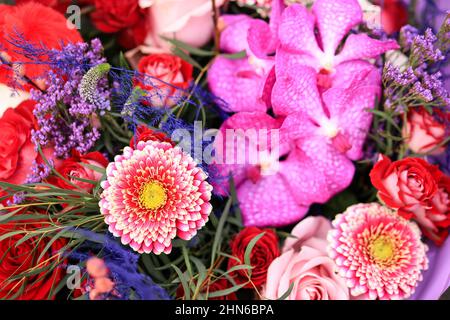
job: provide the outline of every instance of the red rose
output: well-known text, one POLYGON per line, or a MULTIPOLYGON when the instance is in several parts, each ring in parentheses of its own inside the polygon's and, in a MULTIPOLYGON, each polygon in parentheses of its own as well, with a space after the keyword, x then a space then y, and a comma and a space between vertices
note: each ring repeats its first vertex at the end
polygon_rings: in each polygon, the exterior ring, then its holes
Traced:
POLYGON ((384 0, 382 5, 381 20, 382 26, 384 30, 387 34, 391 34, 400 30, 402 26, 406 25, 408 21, 408 9, 406 5, 400 0, 384 0))
MULTIPOLYGON (((429 153, 435 155, 445 152, 445 146, 436 147, 441 144, 442 144, 446 137, 446 126, 443 121, 439 121, 425 110, 426 109, 422 108, 415 108, 408 113, 407 121, 403 129, 403 136, 410 150, 418 154, 429 153)), ((437 115, 443 120, 445 116, 442 112, 436 110, 437 115)))
MULTIPOLYGON (((31 168, 34 161, 41 162, 40 156, 31 140, 31 131, 35 127, 35 119, 32 113, 35 103, 33 100, 27 100, 18 105, 16 109, 8 108, 0 119, 0 141, 3 141, 0 145, 0 181, 16 184, 24 183, 31 172, 31 168)), ((53 157, 53 149, 49 148, 44 148, 43 152, 49 160, 53 157)))
POLYGON ((101 31, 107 33, 114 33, 126 28, 132 27, 145 19, 143 12, 139 6, 139 0, 95 0, 94 4, 95 6, 95 10, 91 15, 94 25, 101 31))
MULTIPOLYGON (((90 193, 95 186, 91 183, 78 180, 75 178, 79 178, 94 181, 100 181, 102 174, 82 164, 86 164, 102 168, 106 168, 108 164, 108 160, 99 152, 92 152, 82 155, 73 150, 72 157, 68 158, 63 161, 55 168, 62 176, 73 184, 90 193)), ((76 188, 57 176, 53 176, 48 179, 48 182, 64 189, 75 190, 76 188)))
MULTIPOLYGON (((67 25, 67 21, 64 15, 54 10, 39 3, 31 2, 23 5, 11 6, 6 10, 2 7, 0 11, 5 11, 5 14, 0 14, 0 49, 2 56, 10 62, 20 62, 24 63, 19 69, 19 74, 24 74, 38 84, 41 88, 45 87, 43 76, 50 67, 40 64, 27 63, 32 61, 20 53, 15 46, 8 41, 10 37, 14 38, 17 34, 21 34, 25 40, 29 41, 34 44, 41 45, 51 49, 60 49, 62 44, 82 42, 82 38, 76 29, 69 29, 67 25)), ((12 78, 11 70, 4 68, 0 68, 0 82, 8 84, 12 78)), ((25 87, 29 89, 31 87, 24 82, 25 87)))
POLYGON ((390 207, 394 209, 398 209, 398 213, 406 219, 414 219, 420 226, 425 236, 429 238, 439 245, 443 243, 448 234, 448 228, 450 225, 450 178, 446 176, 434 165, 430 164, 424 160, 419 158, 408 158, 393 162, 389 158, 382 156, 380 160, 376 163, 370 174, 372 184, 378 189, 380 198, 390 207))
POLYGON ((141 125, 136 130, 135 136, 130 140, 130 147, 134 149, 139 141, 154 141, 167 142, 171 144, 174 146, 176 145, 172 140, 163 133, 161 132, 157 132, 145 126, 141 125))
MULTIPOLYGON (((52 243, 49 249, 44 253, 42 258, 38 261, 38 257, 42 254, 48 242, 37 237, 30 238, 18 245, 16 244, 24 237, 23 233, 12 236, 0 241, 0 254, 1 258, 0 279, 0 299, 31 300, 38 300, 53 299, 54 297, 49 296, 51 290, 57 286, 63 277, 62 271, 60 266, 54 266, 55 263, 61 259, 57 252, 65 245, 65 241, 60 238, 52 243), (12 278, 32 269, 42 269, 42 272, 27 276, 25 282, 23 278, 12 278)), ((4 224, 0 226, 0 236, 20 228, 10 224, 4 224)), ((36 228, 36 225, 30 223, 25 226, 21 225, 20 230, 32 230, 36 228)))
POLYGON ((373 168, 370 173, 371 182, 377 190, 378 189, 380 198, 390 207, 395 209, 399 209, 399 213, 409 219, 413 216, 413 212, 423 207, 427 206, 428 202, 433 198, 438 189, 438 182, 442 174, 438 167, 430 164, 424 160, 419 158, 407 158, 393 162, 387 157, 383 155, 373 168))
POLYGON ((425 210, 426 211, 415 218, 417 220, 425 236, 429 238, 438 245, 442 245, 447 237, 448 235, 448 229, 450 226, 450 177, 443 175, 438 184, 438 190, 430 202, 430 207, 425 210))
POLYGON ((163 53, 165 54, 153 54, 143 57, 138 64, 138 71, 149 76, 145 83, 140 82, 139 85, 144 89, 150 92, 152 105, 157 106, 173 106, 179 97, 184 94, 183 90, 188 88, 190 81, 192 80, 193 66, 175 55, 163 53), (157 91, 155 94, 155 87, 157 91))
MULTIPOLYGON (((210 294, 215 292, 218 291, 224 290, 232 287, 232 284, 225 278, 220 278, 209 285, 209 287, 203 291, 207 291, 210 294)), ((237 300, 237 296, 234 292, 227 295, 220 296, 218 297, 208 298, 208 300, 237 300)))
MULTIPOLYGON (((256 227, 247 227, 237 234, 230 244, 231 248, 231 254, 240 260, 240 262, 235 259, 228 259, 228 269, 240 264, 244 264, 244 257, 246 248, 252 239, 264 232, 264 234, 256 243, 250 255, 250 263, 253 268, 251 274, 251 280, 256 287, 259 287, 265 283, 267 275, 267 271, 272 261, 280 255, 278 243, 278 238, 274 231, 267 229, 262 230, 256 227)), ((231 273, 237 283, 244 283, 249 280, 248 271, 244 269, 241 269, 231 273)), ((249 288, 253 288, 253 284, 249 283, 244 287, 249 288)))

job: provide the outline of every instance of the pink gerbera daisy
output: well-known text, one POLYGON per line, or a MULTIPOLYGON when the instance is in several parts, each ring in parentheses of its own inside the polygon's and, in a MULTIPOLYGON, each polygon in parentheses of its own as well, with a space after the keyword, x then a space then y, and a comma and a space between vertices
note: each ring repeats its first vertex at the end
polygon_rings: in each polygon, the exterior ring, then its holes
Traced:
POLYGON ((197 165, 191 156, 185 153, 178 147, 173 147, 170 143, 155 141, 140 141, 135 149, 125 147, 123 154, 115 157, 115 161, 109 164, 107 168, 107 180, 102 182, 103 192, 101 196, 100 209, 105 218, 105 222, 109 225, 109 230, 114 236, 120 237, 123 244, 128 244, 136 251, 140 253, 170 253, 172 246, 171 241, 177 236, 185 240, 190 240, 207 221, 212 208, 210 202, 212 187, 206 180, 207 176, 197 165))
POLYGON ((376 203, 358 204, 350 207, 342 214, 337 215, 333 223, 334 229, 328 233, 329 245, 328 249, 330 257, 334 259, 340 275, 347 279, 347 285, 350 289, 352 295, 367 299, 406 299, 413 293, 418 282, 422 280, 422 271, 427 269, 428 261, 426 256, 427 246, 421 242, 419 228, 413 223, 408 221, 389 209, 376 203))

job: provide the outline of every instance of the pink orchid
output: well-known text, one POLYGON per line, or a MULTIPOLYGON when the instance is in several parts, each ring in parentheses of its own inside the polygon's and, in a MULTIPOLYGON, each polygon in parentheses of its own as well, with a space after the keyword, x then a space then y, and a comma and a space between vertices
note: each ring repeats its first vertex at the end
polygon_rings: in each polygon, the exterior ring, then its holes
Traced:
MULTIPOLYGON (((288 168, 298 165, 294 158, 279 163, 278 157, 274 158, 272 151, 269 147, 265 148, 259 144, 257 150, 258 158, 256 163, 249 160, 251 154, 249 146, 254 142, 247 134, 245 142, 239 144, 226 138, 226 130, 230 129, 243 132, 249 129, 254 130, 267 129, 267 146, 270 146, 270 130, 279 130, 283 119, 275 119, 263 112, 240 112, 233 115, 222 124, 220 131, 223 138, 223 146, 217 143, 220 139, 216 139, 216 159, 220 158, 216 165, 219 171, 225 176, 231 173, 233 177, 245 226, 283 226, 300 220, 307 212, 309 206, 299 205, 295 199, 295 194, 300 192, 290 186, 291 174, 288 168), (244 155, 246 160, 242 163, 236 163, 239 155, 244 155)), ((224 185, 214 186, 215 190, 225 192, 224 185)), ((265 140, 260 134, 259 139, 265 140)))
POLYGON ((296 193, 297 200, 305 204, 316 202, 322 203, 348 186, 353 178, 354 170, 353 160, 359 160, 362 156, 362 148, 372 120, 372 115, 368 110, 373 108, 380 93, 380 89, 378 85, 368 83, 367 79, 375 79, 377 84, 380 76, 376 69, 366 73, 355 75, 348 88, 331 88, 321 94, 316 84, 318 75, 312 67, 302 66, 297 66, 290 69, 277 70, 277 80, 274 86, 272 95, 273 107, 278 114, 288 114, 281 128, 281 141, 289 141, 291 149, 288 159, 295 158, 299 164, 289 170, 293 173, 298 172, 298 175, 293 174, 291 183, 294 188, 302 191, 296 193), (312 172, 306 180, 303 171, 312 172))
POLYGON ((278 45, 277 32, 278 24, 284 5, 282 0, 277 0, 273 3, 270 25, 259 19, 254 19, 246 15, 225 15, 221 17, 221 22, 224 26, 221 36, 220 46, 222 51, 228 53, 236 53, 246 50, 247 57, 239 59, 231 59, 221 56, 217 57, 208 72, 208 80, 211 91, 216 95, 222 98, 228 105, 228 111, 236 112, 243 111, 265 111, 270 103, 270 89, 274 81, 274 73, 273 68, 275 59, 267 54, 274 53, 278 45))
MULTIPOLYGON (((398 49, 397 43, 393 40, 382 41, 371 38, 365 34, 350 34, 340 50, 339 46, 343 38, 348 34, 351 29, 362 22, 363 13, 357 0, 341 0, 337 1, 317 0, 310 11, 301 5, 295 4, 285 9, 282 15, 278 31, 278 36, 280 44, 276 57, 278 66, 289 68, 296 65, 306 65, 314 68, 319 73, 318 84, 325 89, 337 86, 346 86, 353 74, 375 68, 365 59, 374 58, 388 50, 398 49), (315 30, 316 26, 319 32, 316 36, 315 30)), ((369 77, 367 81, 373 81, 369 77)))
MULTIPOLYGON (((270 157, 272 151, 267 148, 268 157, 261 157, 257 163, 229 164, 225 161, 216 166, 225 174, 232 173, 237 189, 237 193, 245 226, 282 226, 299 221, 307 212, 311 203, 325 203, 335 194, 343 190, 350 184, 355 170, 352 161, 360 158, 362 154, 362 146, 371 122, 371 115, 366 109, 372 108, 379 93, 379 86, 367 84, 367 77, 379 77, 377 70, 356 76, 348 88, 332 88, 321 94, 317 86, 317 73, 309 66, 296 66, 291 69, 277 70, 277 79, 272 94, 274 110, 280 110, 290 116, 275 119, 263 112, 240 112, 227 119, 221 127, 222 135, 225 129, 280 129, 279 144, 280 156, 286 156, 286 160, 270 157)), ((249 153, 247 144, 242 144, 237 147, 225 138, 224 146, 217 146, 218 156, 223 155, 228 148, 243 148, 234 152, 249 153)), ((264 150, 258 149, 259 154, 264 154, 264 150)))

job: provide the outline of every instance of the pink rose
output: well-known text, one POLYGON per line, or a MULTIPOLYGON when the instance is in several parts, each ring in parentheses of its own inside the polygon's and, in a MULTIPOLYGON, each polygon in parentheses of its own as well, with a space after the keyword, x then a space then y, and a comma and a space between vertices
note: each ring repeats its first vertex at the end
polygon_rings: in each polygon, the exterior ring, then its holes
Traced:
POLYGON ((289 287, 293 284, 293 288, 287 299, 290 300, 349 300, 349 291, 343 279, 335 273, 336 266, 334 261, 328 257, 326 250, 327 244, 326 236, 331 227, 331 223, 326 219, 322 217, 309 217, 301 221, 292 231, 292 235, 296 238, 288 238, 285 243, 282 255, 274 260, 268 269, 266 286, 264 292, 264 296, 269 299, 276 299, 280 297, 288 291, 289 287))
POLYGON ((410 150, 418 154, 429 153, 433 155, 443 153, 445 150, 445 146, 436 147, 446 139, 445 125, 443 122, 440 122, 436 119, 423 108, 417 108, 408 113, 408 118, 403 131, 403 136, 410 150))
MULTIPOLYGON (((169 45, 166 41, 160 38, 161 35, 166 37, 175 38, 192 46, 199 47, 207 43, 211 38, 214 28, 213 21, 211 0, 140 0, 139 5, 143 8, 149 8, 149 13, 148 17, 150 24, 150 29, 145 40, 145 44, 151 47, 156 47, 168 49, 169 45)), ((225 0, 216 0, 216 6, 221 6, 225 0)))

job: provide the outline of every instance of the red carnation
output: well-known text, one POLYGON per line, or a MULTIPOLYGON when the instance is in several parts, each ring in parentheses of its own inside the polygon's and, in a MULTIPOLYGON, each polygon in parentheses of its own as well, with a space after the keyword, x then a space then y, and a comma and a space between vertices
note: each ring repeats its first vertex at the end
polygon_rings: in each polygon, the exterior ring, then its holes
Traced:
MULTIPOLYGON (((235 259, 228 259, 228 270, 237 265, 244 264, 245 251, 251 240, 260 234, 264 232, 264 234, 255 244, 250 255, 250 263, 253 268, 251 274, 251 280, 256 287, 259 287, 265 283, 268 269, 272 261, 280 255, 277 236, 273 230, 267 229, 262 230, 256 227, 247 227, 234 237, 230 244, 231 248, 231 254, 240 260, 240 262, 235 259)), ((237 283, 246 283, 249 279, 247 269, 241 269, 231 273, 237 283)), ((253 284, 249 283, 244 287, 249 288, 253 288, 253 284)))

